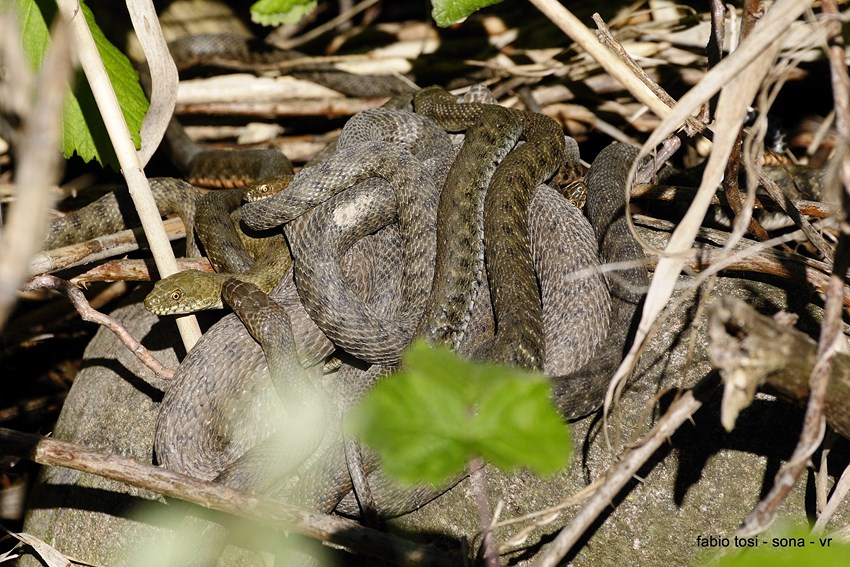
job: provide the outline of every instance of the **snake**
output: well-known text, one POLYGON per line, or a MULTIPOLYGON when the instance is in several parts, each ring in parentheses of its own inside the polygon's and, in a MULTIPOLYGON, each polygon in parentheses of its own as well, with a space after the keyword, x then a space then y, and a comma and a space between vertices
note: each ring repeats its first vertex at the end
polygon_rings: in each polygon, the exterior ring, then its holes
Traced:
MULTIPOLYGON (((429 120, 392 109, 377 109, 357 115, 343 128, 335 155, 313 167, 301 171, 288 190, 259 201, 249 202, 243 208, 243 220, 254 228, 270 228, 289 221, 367 176, 383 178, 391 185, 394 202, 379 201, 372 197, 353 202, 348 206, 358 211, 374 209, 369 218, 377 222, 384 210, 398 211, 404 271, 401 299, 404 306, 398 320, 392 322, 376 318, 365 305, 354 296, 335 268, 350 242, 340 242, 340 233, 347 229, 353 215, 342 208, 313 215, 306 229, 309 236, 300 237, 285 227, 293 253, 296 282, 303 304, 319 327, 340 347, 370 364, 395 364, 410 341, 424 309, 433 272, 434 238, 438 189, 451 158, 450 143, 446 133, 429 120), (429 170, 435 170, 437 179, 433 179, 429 170)), ((369 225, 350 238, 356 239, 381 227, 369 225)))
MULTIPOLYGON (((252 238, 245 235, 245 228, 240 222, 239 206, 249 188, 254 197, 266 197, 287 188, 293 172, 292 165, 285 155, 272 148, 229 150, 204 148, 189 137, 178 120, 172 117, 165 134, 164 144, 173 163, 193 186, 217 189, 240 189, 239 193, 212 192, 191 202, 181 198, 164 198, 154 194, 164 213, 178 212, 186 225, 190 209, 197 208, 197 221, 191 218, 216 274, 194 270, 183 271, 158 281, 145 301, 146 308, 157 315, 175 315, 222 308, 221 289, 226 277, 238 274, 238 280, 256 284, 263 292, 269 292, 288 269, 290 260, 280 239, 270 236, 252 238), (185 203, 174 212, 172 201, 185 203)), ((200 65, 236 69, 272 66, 303 57, 300 53, 277 50, 247 38, 231 34, 199 34, 185 37, 169 43, 169 49, 181 73, 200 65)), ((367 77, 350 74, 320 63, 292 71, 290 75, 313 81, 352 96, 375 96, 396 95, 410 91, 408 84, 395 77, 367 77)), ((146 64, 139 68, 140 81, 149 93, 150 76, 146 64)), ((409 97, 396 96, 387 104, 404 106, 409 97)), ((117 230, 111 225, 98 230, 98 235, 117 230)), ((99 215, 89 215, 89 222, 98 222, 99 215)), ((191 256, 199 256, 192 240, 191 256)), ((193 231, 187 223, 187 234, 193 231)))
MULTIPOLYGON (((422 275, 413 270, 415 289, 394 293, 385 276, 374 289, 388 289, 390 297, 401 296, 412 321, 406 326, 412 331, 422 313, 433 261, 419 251, 427 238, 433 239, 437 190, 429 174, 405 147, 394 147, 385 140, 363 141, 398 130, 406 144, 437 170, 447 169, 449 158, 413 142, 422 137, 442 137, 439 146, 450 147, 446 133, 420 116, 399 122, 399 113, 390 108, 368 113, 364 120, 354 120, 340 139, 337 154, 322 163, 304 170, 294 177, 288 189, 258 202, 262 204, 280 202, 288 210, 295 206, 298 220, 286 226, 294 258, 293 270, 300 295, 310 280, 310 268, 323 262, 311 250, 315 243, 324 244, 337 267, 354 240, 395 221, 400 202, 410 207, 406 222, 399 223, 402 256, 406 254, 422 275), (395 192, 375 180, 359 184, 334 197, 334 193, 355 183, 367 172, 383 172, 397 184, 395 192), (357 164, 340 174, 344 163, 357 164), (419 122, 421 134, 411 135, 419 122), (300 237, 318 229, 324 233, 300 237), (309 214, 302 214, 303 209, 313 207, 309 214)), ((258 402, 255 391, 223 394, 255 376, 263 375, 262 359, 237 361, 231 343, 244 343, 238 323, 229 317, 207 333, 184 361, 163 400, 155 444, 158 459, 165 465, 201 478, 217 478, 221 470, 236 470, 250 447, 262 445, 275 431, 259 430, 257 424, 274 423, 268 419, 251 417, 273 402, 266 392, 258 402), (215 384, 198 391, 198 374, 206 374, 215 384), (215 415, 216 427, 211 429, 198 412, 215 415), (201 370, 208 365, 219 370, 211 375, 201 370), (228 409, 232 404, 244 410, 238 413, 228 409), (238 425, 220 425, 236 420, 238 425), (251 422, 240 428, 243 419, 251 422)), ((339 432, 325 450, 318 453, 320 461, 290 497, 309 498, 309 506, 330 511, 347 494, 351 484, 339 432)), ((336 381, 334 397, 346 399, 346 407, 367 389, 367 380, 360 380, 348 387, 336 381)), ((328 278, 321 280, 332 297, 345 295, 345 285, 332 286, 328 278)), ((250 202, 243 209, 243 218, 249 216, 250 202)), ((370 312, 370 303, 362 301, 363 308, 370 312)), ((390 502, 398 502, 399 498, 385 498, 390 502)), ((309 311, 309 301, 301 301, 309 311)), ((394 356, 401 352, 401 343, 394 356)))
POLYGON ((432 293, 433 308, 429 333, 432 342, 440 342, 446 333, 456 335, 455 343, 460 340, 482 278, 481 257, 485 260, 491 283, 491 298, 496 316, 496 337, 488 346, 488 357, 500 362, 514 364, 531 369, 542 369, 544 357, 544 337, 541 304, 531 258, 531 248, 528 224, 528 209, 532 190, 553 175, 567 157, 561 127, 549 118, 537 113, 508 109, 498 105, 469 102, 458 104, 451 95, 439 87, 429 87, 416 93, 414 103, 417 112, 435 119, 441 126, 452 131, 467 130, 467 138, 449 174, 440 202, 441 223, 436 239, 445 243, 438 258, 432 293), (484 195, 482 221, 477 223, 480 195, 484 195), (435 332, 435 321, 447 327, 447 331, 435 332), (446 233, 462 229, 463 235, 458 238, 446 233), (521 139, 526 142, 514 150, 515 143, 521 139), (483 231, 483 240, 477 236, 483 231))
MULTIPOLYGON (((145 308, 158 315, 186 314, 203 310, 223 308, 222 287, 227 279, 235 276, 241 281, 253 284, 266 294, 275 287, 291 264, 286 243, 281 233, 251 234, 240 226, 240 205, 247 191, 235 190, 209 192, 197 201, 195 217, 195 228, 203 243, 206 254, 216 273, 203 272, 196 270, 185 270, 158 280, 144 302, 145 308)), ((270 192, 284 190, 291 176, 287 175, 271 180, 264 180, 251 187, 255 191, 270 192)))
POLYGON ((223 282, 221 294, 224 302, 230 306, 251 336, 262 347, 271 383, 279 398, 286 401, 284 423, 265 441, 252 447, 219 473, 215 480, 232 486, 249 487, 260 492, 274 492, 274 486, 314 454, 325 436, 327 403, 321 390, 317 385, 317 366, 311 372, 303 367, 299 358, 289 313, 254 284, 230 277, 223 282))
MULTIPOLYGON (((138 226, 140 223, 129 194, 126 190, 118 190, 106 194, 82 208, 51 221, 48 228, 48 233, 43 244, 45 249, 53 249, 123 230, 129 226, 138 226)), ((186 228, 187 234, 192 234, 195 223, 196 208, 200 195, 194 187, 184 180, 172 178, 150 178, 149 184, 160 213, 164 215, 175 213, 181 218, 186 228)), ((200 256, 199 250, 193 238, 187 238, 187 256, 200 256)))
MULTIPOLYGON (((572 391, 577 401, 571 402, 565 391, 570 390, 571 386, 566 386, 559 388, 559 404, 566 413, 585 412, 596 408, 591 406, 598 406, 600 389, 607 381, 607 374, 601 372, 593 375, 592 379, 593 383, 589 385, 582 382, 582 373, 591 368, 599 369, 602 364, 598 357, 594 358, 587 355, 590 350, 587 346, 579 346, 576 350, 581 354, 585 355, 583 360, 569 356, 561 357, 573 363, 573 367, 566 370, 564 374, 558 377, 558 381, 564 384, 580 385, 583 389, 591 385, 594 395, 592 400, 587 390, 583 392, 572 391), (582 367, 581 362, 586 362, 582 367)), ((589 205, 594 211, 598 231, 602 236, 602 231, 607 230, 615 213, 609 208, 607 213, 600 213, 598 203, 617 203, 620 198, 620 210, 622 210, 622 178, 619 185, 613 183, 605 174, 599 174, 597 169, 597 173, 590 177, 594 197, 588 196, 588 201, 595 204, 589 205)), ((565 237, 566 245, 562 246, 562 250, 568 255, 572 254, 581 258, 578 263, 593 267, 597 248, 594 236, 593 229, 583 230, 583 241, 580 246, 575 245, 575 238, 569 235, 565 237), (577 254, 575 248, 582 248, 577 254)), ((295 205, 293 203, 300 206, 298 198, 293 201, 292 195, 281 195, 274 199, 264 200, 253 204, 256 211, 259 206, 260 214, 255 218, 260 218, 260 222, 268 222, 273 224, 275 220, 267 220, 279 211, 295 205), (274 207, 276 213, 268 213, 262 208, 270 203, 275 203, 275 200, 280 201, 285 204, 276 203, 274 207)), ((537 188, 533 195, 541 194, 539 198, 532 199, 534 215, 546 220, 553 216, 552 211, 557 212, 558 196, 551 189, 537 188)), ((614 320, 619 329, 628 329, 634 312, 634 304, 630 309, 618 309, 615 313, 614 320)), ((606 318, 596 313, 591 313, 589 317, 578 309, 580 319, 594 327, 603 329, 607 329, 606 321, 598 320, 606 318)), ((603 292, 599 292, 600 288, 597 284, 595 290, 585 302, 591 312, 596 302, 605 303, 605 295, 607 288, 603 285, 603 292), (597 300, 592 297, 593 293, 599 293, 601 298, 597 300)), ((342 193, 336 197, 348 199, 355 203, 359 201, 361 205, 366 202, 356 193, 342 193)), ((542 242, 544 238, 538 238, 538 256, 542 259, 548 249, 552 245, 542 242)), ((542 228, 537 228, 537 232, 552 230, 559 225, 556 220, 554 224, 547 224, 543 221, 534 224, 542 228)), ((619 353, 613 356, 605 356, 601 358, 613 360, 621 354, 625 339, 623 335, 619 345, 614 345, 613 350, 619 353)), ((310 482, 303 490, 315 489, 327 486, 327 482, 310 482)), ((343 467, 339 467, 339 450, 331 453, 331 460, 336 459, 337 463, 335 470, 339 471, 343 467)), ((561 286, 554 285, 547 288, 550 296, 553 292, 560 293, 561 286)), ((565 216, 566 225, 578 219, 581 215, 565 216)), ((324 233, 312 235, 311 241, 322 242, 324 233)), ((373 210, 371 206, 355 208, 360 212, 373 210)), ((559 228, 564 235, 569 232, 570 226, 563 226, 559 228)), ((561 312, 549 318, 556 321, 563 318, 561 312)), ((251 206, 246 206, 245 217, 249 219, 254 218, 251 213, 247 213, 251 206)), ((618 261, 624 259, 616 253, 609 258, 618 261)), ((316 229, 310 224, 306 224, 307 231, 316 229)), ((320 228, 328 223, 314 223, 320 228)), ((366 160, 367 150, 360 157, 366 160)), ((557 370, 563 366, 553 365, 553 369, 557 370)), ((616 156, 617 161, 622 161, 622 157, 616 156)), ((620 149, 615 147, 614 152, 619 153, 620 149)), ((547 261, 539 258, 538 263, 547 261)), ((598 167, 605 169, 605 164, 598 167)), ((547 298, 547 303, 554 301, 547 298)), ((334 466, 328 468, 334 471, 334 466)), ((607 236, 603 241, 608 242, 607 236)), ((560 304, 567 303, 561 300, 560 304)), ((350 223, 345 225, 350 228, 350 223)), ((562 294, 559 299, 564 299, 562 294)), ((297 179, 292 182, 298 183, 297 179)))

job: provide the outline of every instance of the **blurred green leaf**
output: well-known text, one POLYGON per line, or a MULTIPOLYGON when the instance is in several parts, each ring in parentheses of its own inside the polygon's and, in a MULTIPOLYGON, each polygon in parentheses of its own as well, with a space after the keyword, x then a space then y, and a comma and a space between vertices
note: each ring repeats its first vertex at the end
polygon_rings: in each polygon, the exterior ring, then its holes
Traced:
POLYGON ((289 24, 296 23, 309 13, 314 10, 317 4, 317 0, 260 0, 252 5, 250 9, 251 17, 252 21, 261 25, 268 26, 277 26, 283 24, 289 24))
POLYGON ((430 348, 422 342, 416 342, 404 357, 402 371, 381 381, 357 406, 347 422, 347 428, 380 454, 385 472, 405 483, 441 484, 460 473, 472 458, 481 456, 500 468, 510 470, 525 466, 540 474, 550 474, 564 467, 569 459, 570 443, 568 430, 550 401, 548 380, 543 376, 512 368, 468 362, 445 348, 430 348))
POLYGON ((475 423, 481 430, 478 436, 484 441, 478 451, 481 456, 501 469, 511 470, 524 465, 542 476, 556 472, 565 466, 571 449, 568 429, 550 402, 550 388, 548 380, 542 377, 517 374, 504 375, 499 379, 482 380, 482 395, 479 403, 478 418, 475 423))
MULTIPOLYGON (((95 159, 102 164, 108 164, 118 169, 117 160, 95 101, 82 70, 76 69, 74 76, 74 85, 65 102, 62 148, 66 159, 76 153, 87 162, 95 159)), ((96 45, 111 81, 135 145, 140 146, 140 129, 148 106, 148 102, 140 86, 134 69, 127 57, 108 41, 96 23, 90 9, 82 3, 81 8, 91 30, 96 45)), ((54 0, 16 0, 25 51, 33 68, 39 68, 49 41, 49 27, 58 11, 54 0)))
POLYGON ((432 16, 437 24, 442 27, 446 27, 468 16, 479 9, 499 3, 503 0, 433 0, 432 16))
POLYGON ((216 522, 221 522, 222 518, 220 514, 184 503, 173 502, 167 506, 152 503, 139 499, 141 503, 128 511, 134 527, 133 537, 122 539, 120 534, 116 534, 114 539, 121 544, 114 547, 114 555, 124 560, 114 563, 134 567, 152 567, 190 565, 261 565, 259 552, 287 555, 292 559, 302 552, 314 558, 315 564, 332 567, 334 563, 329 549, 303 538, 287 537, 276 530, 259 527, 257 522, 241 518, 229 518, 226 529, 216 522), (212 556, 222 551, 221 557, 212 556), (225 543, 232 544, 225 549, 225 543))

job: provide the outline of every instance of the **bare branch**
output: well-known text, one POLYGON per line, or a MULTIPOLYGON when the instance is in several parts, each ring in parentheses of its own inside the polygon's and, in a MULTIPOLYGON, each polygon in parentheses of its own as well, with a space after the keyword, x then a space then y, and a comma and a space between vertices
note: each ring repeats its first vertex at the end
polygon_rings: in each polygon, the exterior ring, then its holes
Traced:
POLYGON ((49 275, 34 276, 22 288, 26 291, 38 289, 53 289, 61 292, 71 301, 83 320, 100 324, 110 329, 127 348, 136 355, 141 362, 155 373, 158 378, 169 379, 173 377, 175 371, 165 367, 118 321, 92 308, 79 288, 75 287, 65 280, 49 275))
MULTIPOLYGON (((29 267, 30 275, 53 272, 98 261, 110 257, 115 256, 139 249, 139 241, 144 242, 144 235, 141 229, 135 228, 99 237, 83 242, 47 251, 43 251, 32 258, 29 267)), ((185 229, 181 219, 168 219, 163 223, 169 240, 175 240, 185 237, 185 229)))
POLYGON ((89 449, 83 446, 0 428, 0 448, 4 454, 26 458, 43 465, 65 467, 90 473, 193 503, 209 509, 216 510, 272 526, 278 529, 342 546, 363 555, 404 565, 451 567, 460 564, 461 559, 425 546, 417 545, 393 535, 364 527, 354 521, 333 516, 306 511, 283 502, 236 490, 226 486, 193 478, 189 476, 133 460, 89 449))
MULTIPOLYGON (((71 283, 76 285, 102 281, 149 281, 153 279, 151 261, 139 259, 121 259, 110 261, 95 267, 71 279, 71 283)), ((213 273, 213 269, 207 258, 177 258, 177 264, 180 271, 191 270, 203 271, 213 273)))

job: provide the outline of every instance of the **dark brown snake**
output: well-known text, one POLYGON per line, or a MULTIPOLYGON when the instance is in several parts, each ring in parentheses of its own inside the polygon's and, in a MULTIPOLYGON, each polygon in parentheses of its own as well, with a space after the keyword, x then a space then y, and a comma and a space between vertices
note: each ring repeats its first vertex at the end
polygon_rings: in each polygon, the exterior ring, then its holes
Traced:
POLYGON ((433 342, 445 342, 453 334, 461 336, 483 274, 480 258, 484 258, 491 284, 491 297, 496 318, 496 337, 485 349, 484 357, 533 369, 542 369, 544 361, 544 338, 541 303, 533 267, 528 222, 529 203, 533 189, 551 177, 566 158, 563 134, 560 125, 543 115, 507 109, 498 105, 477 103, 458 104, 450 94, 437 86, 418 91, 414 101, 416 112, 433 118, 449 131, 467 131, 467 137, 449 174, 440 202, 440 221, 437 238, 441 245, 432 292, 432 311, 426 335, 433 342), (478 237, 477 204, 485 193, 482 217, 483 241, 478 237), (449 329, 435 330, 434 322, 445 324, 449 329), (526 143, 513 149, 520 138, 526 143), (449 232, 464 231, 459 238, 449 232))

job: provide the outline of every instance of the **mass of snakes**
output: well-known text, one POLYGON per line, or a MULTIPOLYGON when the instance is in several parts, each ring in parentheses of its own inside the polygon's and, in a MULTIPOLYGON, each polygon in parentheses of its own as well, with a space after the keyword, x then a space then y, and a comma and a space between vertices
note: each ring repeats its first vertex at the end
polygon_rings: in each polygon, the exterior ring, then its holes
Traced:
MULTIPOLYGON (((196 477, 285 498, 313 510, 359 515, 345 439, 340 424, 345 414, 378 379, 391 379, 405 349, 416 339, 450 347, 465 356, 543 372, 551 378, 553 401, 566 420, 581 417, 598 410, 609 379, 619 363, 647 278, 642 252, 625 223, 623 186, 637 149, 617 143, 601 151, 587 174, 586 216, 548 182, 564 164, 578 164, 577 146, 555 121, 541 114, 502 107, 479 88, 459 100, 438 86, 394 97, 385 107, 360 113, 349 120, 335 146, 295 174, 286 158, 274 150, 232 151, 225 157, 199 152, 176 126, 168 134, 173 154, 190 166, 189 181, 238 188, 207 192, 203 197, 187 181, 165 178, 151 180, 162 212, 178 212, 187 226, 187 255, 200 255, 195 233, 217 273, 184 272, 157 282, 144 305, 161 316, 229 306, 233 311, 211 327, 184 359, 163 398, 154 438, 157 463, 196 477), (604 275, 599 267, 607 262, 638 266, 604 275), (334 356, 342 365, 325 364, 334 356)), ((383 476, 375 456, 365 451, 357 466, 371 490, 378 515, 393 516, 412 510, 440 492, 427 488, 402 488, 383 476)), ((116 230, 124 222, 120 197, 112 195, 53 224, 46 248, 65 245, 69 232, 88 237, 116 230)))

